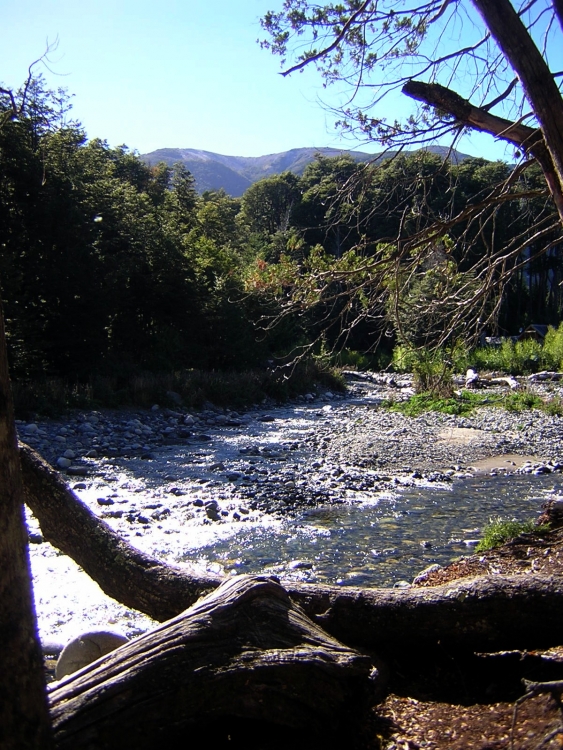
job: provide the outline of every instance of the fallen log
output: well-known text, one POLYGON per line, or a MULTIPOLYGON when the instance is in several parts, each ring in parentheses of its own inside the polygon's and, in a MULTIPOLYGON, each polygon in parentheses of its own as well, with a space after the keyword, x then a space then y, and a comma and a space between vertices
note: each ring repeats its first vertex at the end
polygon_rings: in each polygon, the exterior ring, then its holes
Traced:
MULTIPOLYGON (((292 583, 286 587, 294 601, 300 604, 309 616, 333 636, 346 643, 375 649, 441 642, 474 650, 529 649, 558 645, 561 641, 560 623, 563 619, 563 576, 526 575, 522 576, 486 576, 474 579, 465 579, 436 587, 403 590, 361 589, 292 583)), ((160 621, 168 620, 193 604, 200 597, 218 586, 222 579, 206 576, 199 576, 183 568, 169 566, 133 548, 91 512, 42 459, 27 446, 22 446, 21 454, 26 502, 38 520, 45 538, 75 560, 100 586, 109 596, 160 621)))
POLYGON ((55 685, 49 696, 56 746, 60 750, 114 750, 151 750, 162 742, 164 747, 185 746, 188 737, 193 744, 195 728, 203 727, 206 746, 216 747, 257 730, 277 733, 285 727, 315 741, 345 730, 348 748, 351 736, 357 733, 364 714, 382 692, 381 678, 370 658, 338 643, 307 617, 279 584, 265 577, 243 576, 231 579, 181 615, 116 650, 55 685))

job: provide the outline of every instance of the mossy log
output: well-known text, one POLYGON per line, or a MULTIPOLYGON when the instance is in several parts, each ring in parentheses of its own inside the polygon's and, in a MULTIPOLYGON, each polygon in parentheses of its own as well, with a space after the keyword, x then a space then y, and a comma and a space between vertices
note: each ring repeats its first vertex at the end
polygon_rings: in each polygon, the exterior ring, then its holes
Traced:
POLYGON ((64 750, 137 750, 184 746, 198 736, 205 739, 207 746, 218 747, 242 734, 245 740, 258 726, 261 732, 282 736, 285 728, 313 741, 343 732, 348 736, 357 732, 378 690, 381 695, 381 679, 369 656, 354 651, 327 635, 294 604, 282 586, 271 578, 243 576, 231 579, 184 613, 59 682, 50 693, 51 713, 57 749, 64 750))

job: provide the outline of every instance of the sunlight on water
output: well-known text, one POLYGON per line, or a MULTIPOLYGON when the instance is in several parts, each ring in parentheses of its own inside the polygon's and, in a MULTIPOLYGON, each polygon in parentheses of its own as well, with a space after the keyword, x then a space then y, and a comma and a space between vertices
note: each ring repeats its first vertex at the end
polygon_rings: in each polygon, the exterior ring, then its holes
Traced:
POLYGON ((410 581, 422 569, 433 563, 447 564, 461 555, 471 554, 485 524, 494 517, 522 520, 537 517, 548 495, 562 491, 562 480, 558 476, 518 476, 506 477, 480 477, 456 483, 450 487, 409 489, 395 495, 385 495, 361 504, 330 506, 307 510, 297 517, 262 525, 233 525, 222 538, 200 546, 193 544, 184 559, 201 563, 212 561, 215 571, 235 574, 266 572, 286 578, 363 586, 390 586, 401 580, 410 581))

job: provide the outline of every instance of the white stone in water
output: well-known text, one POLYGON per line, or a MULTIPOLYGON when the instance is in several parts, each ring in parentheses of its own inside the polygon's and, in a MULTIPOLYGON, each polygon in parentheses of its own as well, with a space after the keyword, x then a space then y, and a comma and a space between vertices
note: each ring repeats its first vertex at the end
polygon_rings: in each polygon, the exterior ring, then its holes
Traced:
POLYGON ((109 631, 90 631, 76 637, 65 646, 57 662, 55 670, 56 679, 59 680, 93 662, 129 641, 127 637, 120 633, 109 631))
POLYGON ((313 565, 310 562, 302 560, 294 560, 289 563, 288 568, 291 570, 308 569, 312 569, 313 565))

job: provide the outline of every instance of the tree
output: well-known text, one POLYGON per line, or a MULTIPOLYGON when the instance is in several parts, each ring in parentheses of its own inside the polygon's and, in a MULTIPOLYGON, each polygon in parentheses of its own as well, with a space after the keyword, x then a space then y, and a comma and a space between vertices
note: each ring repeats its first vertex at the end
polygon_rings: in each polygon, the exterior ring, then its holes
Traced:
POLYGON ((252 231, 267 235, 273 235, 277 232, 286 232, 291 224, 292 214, 301 197, 298 185, 298 177, 290 171, 278 175, 264 178, 255 183, 245 191, 241 203, 241 219, 247 223, 252 231))
POLYGON ((469 309, 479 310, 473 321, 476 333, 482 307, 479 301, 496 293, 522 265, 522 252, 533 245, 535 253, 544 253, 560 241, 563 218, 563 101, 561 94, 561 74, 554 69, 562 37, 563 9, 561 2, 511 2, 507 0, 428 0, 419 4, 389 0, 348 0, 344 3, 317 5, 299 0, 285 0, 282 10, 268 12, 261 22, 269 37, 262 44, 283 58, 284 76, 315 65, 327 86, 332 86, 347 103, 337 107, 341 126, 364 138, 381 142, 386 148, 425 145, 449 133, 456 139, 467 127, 489 133, 516 146, 523 155, 520 165, 468 211, 449 211, 424 229, 425 238, 418 232, 407 233, 403 223, 396 235, 397 261, 413 255, 413 248, 427 246, 429 235, 447 234, 457 222, 472 220, 477 227, 494 221, 496 209, 523 191, 516 183, 535 160, 540 166, 556 210, 556 216, 545 216, 503 247, 499 242, 488 248, 488 265, 471 270, 480 287, 457 304, 469 323, 469 309), (398 89, 420 104, 415 112, 401 121, 379 115, 385 96, 398 89), (463 36, 463 45, 454 42, 463 36))
MULTIPOLYGON (((0 599, 2 603, 0 614, 0 745, 7 750, 51 748, 53 744, 45 690, 45 680, 33 601, 30 566, 27 545, 27 533, 23 512, 23 486, 14 418, 2 305, 0 299, 0 599)), ((11 90, 1 88, 0 93, 9 100, 0 115, 0 128, 22 113, 11 90)))

